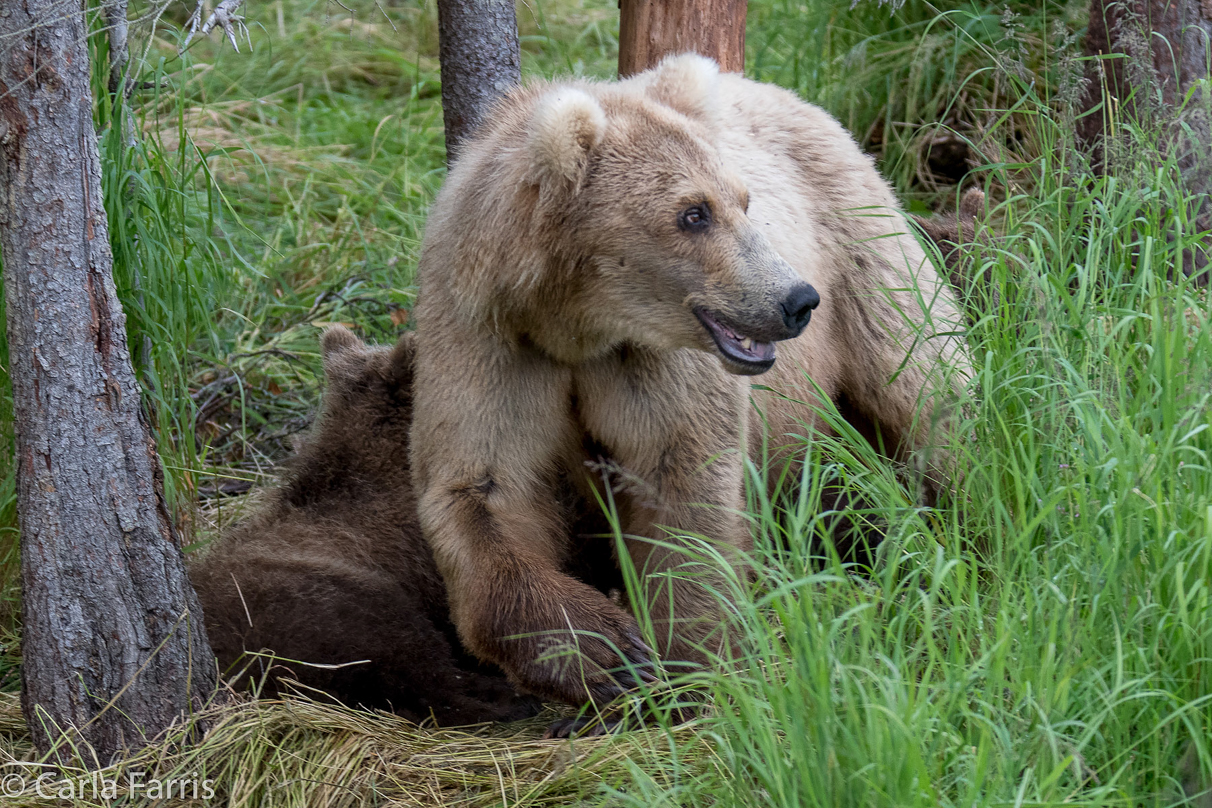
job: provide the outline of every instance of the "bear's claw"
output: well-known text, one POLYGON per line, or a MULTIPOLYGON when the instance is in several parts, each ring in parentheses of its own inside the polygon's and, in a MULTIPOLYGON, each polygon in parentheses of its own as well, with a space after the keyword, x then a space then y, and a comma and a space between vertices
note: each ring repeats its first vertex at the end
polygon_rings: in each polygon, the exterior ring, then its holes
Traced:
POLYGON ((657 677, 637 664, 633 667, 623 668, 611 672, 611 676, 618 686, 619 692, 615 697, 638 688, 643 684, 648 685, 654 684, 660 681, 657 677))
POLYGON ((608 716, 595 715, 591 716, 581 716, 557 720, 550 725, 544 733, 543 739, 567 739, 575 737, 592 737, 608 734, 620 728, 623 722, 622 716, 608 716))

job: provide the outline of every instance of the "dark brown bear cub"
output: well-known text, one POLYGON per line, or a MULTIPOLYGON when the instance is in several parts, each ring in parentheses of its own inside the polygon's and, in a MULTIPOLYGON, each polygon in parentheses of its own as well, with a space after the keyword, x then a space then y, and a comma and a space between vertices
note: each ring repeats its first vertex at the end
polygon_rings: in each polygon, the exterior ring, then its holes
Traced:
POLYGON ((257 683, 269 669, 263 694, 277 693, 279 677, 292 679, 350 705, 388 709, 417 721, 433 716, 440 726, 515 719, 535 714, 539 703, 516 693, 499 671, 482 666, 463 651, 450 619, 445 587, 420 531, 411 481, 408 439, 412 416, 412 334, 405 334, 393 348, 369 348, 347 330, 338 326, 324 334, 322 348, 327 387, 313 431, 254 513, 230 530, 190 569, 204 611, 206 626, 222 670, 235 674, 246 668, 238 684, 257 683), (237 661, 243 653, 270 649, 277 658, 237 661))

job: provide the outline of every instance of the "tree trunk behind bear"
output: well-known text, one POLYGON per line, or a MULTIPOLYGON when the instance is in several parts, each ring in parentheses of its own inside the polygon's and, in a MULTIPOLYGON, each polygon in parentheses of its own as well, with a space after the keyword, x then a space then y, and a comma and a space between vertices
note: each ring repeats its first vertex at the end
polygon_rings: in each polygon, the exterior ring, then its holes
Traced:
POLYGON ((620 0, 619 77, 626 77, 643 71, 659 63, 667 55, 692 52, 715 59, 723 72, 744 72, 746 0, 620 0))
POLYGON ((461 142, 469 136, 501 97, 520 82, 520 53, 514 0, 439 0, 439 50, 443 109, 448 165, 453 165, 461 142))
MULTIPOLYGON (((1207 89, 1212 33, 1212 0, 1091 0, 1089 26, 1084 50, 1090 59, 1087 76, 1088 82, 1078 129, 1079 140, 1091 151, 1098 172, 1113 170, 1116 139, 1114 131, 1108 132, 1108 122, 1130 119, 1163 135, 1162 149, 1176 157, 1186 190, 1201 197, 1191 215, 1200 230, 1212 229, 1212 125, 1212 97, 1207 89)), ((1207 255, 1192 256, 1186 271, 1206 269, 1207 255)))
MULTIPOLYGON (((88 742, 80 763, 104 765, 123 750, 141 747, 207 698, 215 685, 215 665, 164 501, 158 459, 144 417, 126 343, 125 319, 115 292, 89 80, 89 61, 82 1, 66 6, 59 0, 4 0, 0 15, 0 235, 19 466, 18 512, 22 536, 23 618, 23 707, 36 746, 46 752, 69 731, 71 743, 88 742)), ((60 745, 62 759, 77 751, 60 745)))

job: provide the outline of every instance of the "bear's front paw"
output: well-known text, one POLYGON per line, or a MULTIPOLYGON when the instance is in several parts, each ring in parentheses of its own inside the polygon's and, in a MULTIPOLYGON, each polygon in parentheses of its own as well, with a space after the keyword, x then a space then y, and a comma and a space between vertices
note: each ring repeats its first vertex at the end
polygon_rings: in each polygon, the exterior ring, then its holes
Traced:
POLYGON ((641 638, 638 626, 633 618, 595 590, 576 583, 575 588, 552 600, 542 615, 531 613, 523 626, 498 627, 492 656, 522 688, 542 697, 579 706, 588 702, 604 705, 641 686, 658 682, 653 651, 641 638))
POLYGON ((605 705, 645 684, 656 683, 654 652, 640 637, 638 627, 628 614, 617 615, 598 615, 572 623, 572 628, 549 630, 532 635, 534 659, 526 668, 526 676, 546 694, 570 704, 582 704, 589 700, 598 705, 605 705))

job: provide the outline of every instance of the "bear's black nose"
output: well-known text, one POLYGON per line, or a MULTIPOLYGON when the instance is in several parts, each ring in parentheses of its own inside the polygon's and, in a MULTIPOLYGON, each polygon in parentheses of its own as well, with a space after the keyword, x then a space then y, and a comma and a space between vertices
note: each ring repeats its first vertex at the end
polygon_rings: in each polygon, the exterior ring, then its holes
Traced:
POLYGON ((810 285, 805 283, 795 286, 781 305, 785 326, 797 336, 809 322, 812 310, 820 304, 820 297, 816 290, 810 285))

